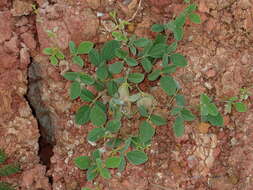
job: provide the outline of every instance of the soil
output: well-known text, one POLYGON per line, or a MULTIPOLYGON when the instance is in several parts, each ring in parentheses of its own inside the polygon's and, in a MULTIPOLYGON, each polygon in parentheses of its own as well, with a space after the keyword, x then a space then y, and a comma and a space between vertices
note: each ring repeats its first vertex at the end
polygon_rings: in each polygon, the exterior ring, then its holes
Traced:
MULTIPOLYGON (((186 123, 186 128, 184 136, 179 138, 175 137, 172 130, 172 123, 173 119, 163 105, 169 100, 160 88, 152 88, 151 93, 158 99, 159 111, 165 115, 169 121, 167 126, 158 127, 152 145, 148 151, 149 161, 141 166, 128 165, 123 173, 112 171, 114 177, 110 180, 105 180, 99 177, 93 182, 87 182, 85 173, 74 166, 73 159, 80 155, 87 155, 95 148, 86 142, 87 132, 94 127, 90 124, 83 126, 76 125, 73 121, 73 115, 82 102, 70 100, 68 91, 70 84, 61 75, 65 66, 55 67, 50 64, 47 56, 43 55, 42 51, 45 47, 49 47, 54 43, 68 55, 68 42, 72 40, 77 43, 90 40, 99 45, 110 39, 111 35, 107 30, 111 22, 107 13, 116 9, 119 18, 132 20, 127 30, 131 34, 154 38, 154 33, 150 32, 150 26, 154 23, 165 23, 176 16, 186 5, 180 0, 143 0, 139 6, 139 0, 0 0, 0 7, 0 120, 0 148, 4 149, 9 156, 8 163, 17 162, 21 164, 22 172, 9 177, 0 177, 0 181, 11 182, 20 190, 79 190, 83 187, 96 188, 102 190, 243 190, 253 190, 253 54, 253 0, 195 0, 203 23, 198 25, 186 22, 184 38, 179 44, 178 51, 185 55, 189 61, 189 65, 185 68, 178 70, 174 76, 180 83, 182 87, 182 92, 185 96, 194 113, 198 115, 199 94, 205 93, 213 97, 224 117, 225 127, 217 127, 201 123, 199 118, 195 121, 186 123), (248 107, 248 111, 244 113, 233 111, 229 114, 224 114, 224 102, 226 98, 240 95, 240 88, 246 88, 249 94, 248 100, 244 100, 248 107), (47 30, 55 30, 57 38, 52 39, 48 37, 47 30), (36 8, 31 7, 36 4, 36 8)), ((85 61, 84 71, 93 74, 94 70, 84 56, 85 61)), ((82 71, 80 67, 71 64, 72 71, 82 71)), ((141 88, 146 88, 153 85, 146 83, 141 88)))

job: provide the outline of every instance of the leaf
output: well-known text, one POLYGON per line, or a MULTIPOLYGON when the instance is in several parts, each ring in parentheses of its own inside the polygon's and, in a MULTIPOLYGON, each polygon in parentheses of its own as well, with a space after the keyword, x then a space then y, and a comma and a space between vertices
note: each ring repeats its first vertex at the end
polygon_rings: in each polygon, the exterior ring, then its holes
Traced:
POLYGON ((169 58, 167 54, 164 54, 162 58, 162 66, 164 67, 168 66, 169 61, 168 57, 169 58))
POLYGON ((189 18, 193 23, 200 24, 201 23, 201 19, 199 15, 195 13, 191 13, 189 16, 189 18))
POLYGON ((145 163, 148 159, 148 158, 145 152, 137 150, 133 151, 127 152, 126 156, 129 162, 135 165, 139 165, 145 163))
POLYGON ((58 64, 58 58, 57 60, 56 56, 53 55, 49 57, 50 61, 51 64, 56 65, 58 64))
POLYGON ((178 41, 182 40, 183 36, 183 28, 181 27, 176 27, 174 31, 173 29, 173 34, 175 39, 178 41))
POLYGON ((83 41, 85 42, 81 42, 78 47, 77 52, 77 54, 88 54, 92 49, 94 45, 93 43, 88 41, 83 41))
POLYGON ((150 41, 149 39, 145 38, 139 38, 139 39, 134 41, 134 45, 137 47, 143 47, 147 46, 150 41))
POLYGON ((75 72, 65 72, 63 76, 65 79, 72 81, 76 80, 79 76, 79 73, 75 72))
POLYGON ((3 165, 0 169, 0 177, 9 176, 17 173, 20 172, 20 168, 18 164, 6 164, 8 165, 3 165))
POLYGON ((73 81, 70 87, 70 96, 72 100, 73 100, 79 97, 81 92, 81 88, 80 83, 75 81, 74 83, 73 81))
POLYGON ((0 164, 4 163, 7 158, 6 154, 5 154, 4 150, 0 149, 0 164))
POLYGON ((161 77, 160 81, 160 85, 163 90, 170 96, 174 95, 176 92, 177 88, 177 84, 174 79, 170 76, 165 76, 161 77))
POLYGON ((85 73, 81 73, 79 74, 80 80, 80 82, 88 85, 91 85, 95 83, 95 81, 92 76, 89 75, 85 73))
POLYGON ((189 14, 197 9, 197 5, 193 3, 191 4, 186 8, 185 8, 184 12, 188 14, 189 14))
POLYGON ((181 115, 183 119, 183 120, 187 121, 191 121, 195 120, 195 117, 190 110, 184 108, 184 109, 181 110, 181 115))
POLYGON ((124 66, 122 62, 116 62, 114 63, 109 65, 108 68, 109 72, 113 74, 117 74, 121 73, 122 70, 124 66))
POLYGON ((138 64, 138 63, 134 58, 128 57, 126 58, 125 59, 125 60, 128 65, 132 67, 133 66, 139 65, 138 64))
POLYGON ((177 42, 173 42, 173 43, 169 45, 167 49, 167 53, 170 54, 175 51, 176 51, 177 47, 177 42))
POLYGON ((99 150, 100 149, 96 149, 96 150, 92 152, 92 157, 94 160, 99 159, 101 158, 101 154, 99 150))
POLYGON ((89 157, 87 156, 78 156, 80 157, 76 157, 74 160, 75 165, 80 169, 85 170, 89 168, 91 163, 91 161, 89 157))
POLYGON ((176 26, 177 27, 183 27, 185 23, 186 19, 186 15, 183 13, 180 14, 180 15, 176 17, 176 18, 173 22, 176 26))
POLYGON ((102 82, 98 80, 96 81, 95 82, 93 85, 96 89, 98 91, 103 91, 105 88, 105 84, 102 82))
POLYGON ((145 71, 146 72, 148 73, 152 71, 153 64, 152 66, 152 64, 148 58, 145 58, 141 60, 141 64, 143 68, 145 71))
POLYGON ((97 50, 96 49, 92 49, 89 53, 89 61, 95 66, 99 66, 102 62, 101 58, 97 50))
POLYGON ((176 71, 177 66, 173 64, 168 64, 170 65, 164 66, 163 70, 162 68, 162 73, 170 74, 176 71))
POLYGON ((130 45, 129 48, 132 54, 135 56, 137 52, 136 48, 132 45, 130 45))
POLYGON ((110 120, 106 125, 106 130, 111 131, 109 132, 114 133, 118 132, 121 126, 121 124, 120 120, 110 120))
POLYGON ((186 102, 184 96, 183 95, 179 95, 179 94, 175 96, 176 102, 178 106, 185 106, 186 102))
POLYGON ((144 79, 144 74, 140 73, 130 73, 128 76, 128 80, 131 82, 135 83, 139 83, 143 81, 144 79))
POLYGON ((246 112, 247 110, 247 108, 246 104, 245 104, 241 102, 237 102, 235 103, 234 103, 236 110, 236 111, 241 112, 246 112))
POLYGON ((104 125, 107 119, 107 117, 105 113, 98 105, 95 105, 91 108, 90 119, 93 125, 94 124, 95 126, 99 126, 97 127, 104 125))
POLYGON ((0 190, 15 190, 16 189, 12 184, 5 182, 0 181, 0 190))
POLYGON ((112 96, 116 93, 117 93, 118 89, 117 83, 112 80, 111 80, 107 83, 107 87, 108 93, 111 97, 112 96))
POLYGON ((208 114, 213 115, 211 116, 216 116, 218 114, 218 110, 215 104, 213 103, 208 103, 210 104, 206 104, 206 108, 208 112, 208 114))
POLYGON ((121 160, 120 157, 116 156, 115 157, 111 157, 107 158, 105 162, 105 166, 108 168, 118 168, 119 165, 121 160))
POLYGON ((126 165, 126 161, 124 157, 124 156, 119 157, 121 158, 120 163, 118 167, 118 169, 120 172, 124 171, 126 165))
POLYGON ((178 116, 175 121, 173 125, 173 129, 174 133, 176 136, 177 137, 179 137, 183 135, 184 133, 184 123, 182 117, 178 116))
POLYGON ((43 54, 48 55, 53 55, 54 53, 53 48, 44 48, 43 50, 43 54))
POLYGON ((76 124, 81 125, 83 125, 87 123, 88 121, 89 123, 89 118, 90 110, 89 106, 85 105, 81 107, 80 107, 78 111, 76 112, 75 116, 75 120, 76 124))
POLYGON ((155 45, 149 50, 148 55, 151 57, 155 58, 159 58, 163 57, 163 56, 166 52, 167 47, 168 47, 167 45, 162 43, 163 44, 157 44, 155 45))
POLYGON ((106 61, 113 59, 115 56, 115 54, 116 50, 120 48, 120 42, 115 40, 111 40, 111 41, 106 42, 103 47, 102 50, 102 59, 106 61))
POLYGON ((154 41, 154 45, 159 44, 166 44, 167 42, 167 38, 168 40, 167 36, 159 33, 158 35, 157 33, 155 40, 154 41))
POLYGON ((176 115, 180 114, 183 109, 184 108, 178 107, 174 107, 171 111, 171 115, 176 115))
POLYGON ((119 58, 123 59, 127 57, 128 53, 128 52, 121 49, 118 49, 115 51, 115 55, 119 58))
POLYGON ((72 41, 70 41, 69 44, 70 53, 73 55, 76 55, 77 53, 77 49, 75 43, 72 41))
POLYGON ((93 166, 89 168, 86 175, 87 179, 87 181, 91 181, 96 178, 96 177, 98 174, 97 169, 96 171, 96 166, 93 166))
POLYGON ((139 134, 141 142, 144 143, 145 143, 151 140, 155 133, 155 129, 146 121, 145 121, 143 122, 142 122, 139 128, 139 133, 141 134, 139 134))
POLYGON ((72 61, 73 63, 78 65, 82 67, 84 66, 84 62, 82 58, 79 56, 74 56, 73 58, 72 56, 72 61))
POLYGON ((222 116, 219 112, 218 115, 215 116, 209 115, 206 116, 208 122, 209 121, 212 125, 217 126, 223 126, 224 125, 224 121, 222 116))
POLYGON ((88 139, 88 141, 95 142, 99 140, 105 135, 105 131, 104 128, 95 128, 93 129, 89 132, 87 137, 88 139))
POLYGON ((179 54, 176 53, 176 54, 171 55, 170 58, 173 63, 179 67, 184 67, 188 65, 186 64, 188 64, 186 59, 183 55, 179 54))
POLYGON ((127 38, 122 32, 118 31, 114 31, 113 30, 112 35, 115 39, 115 40, 120 41, 127 41, 128 39, 127 38))
POLYGON ((106 179, 110 179, 111 177, 111 175, 108 169, 106 168, 101 168, 99 171, 101 176, 106 179))
POLYGON ((153 70, 148 76, 148 80, 150 81, 154 81, 158 79, 161 73, 161 70, 153 70))
POLYGON ((106 65, 105 65, 98 67, 98 68, 96 72, 97 77, 101 80, 103 80, 107 79, 108 75, 109 75, 106 65))
POLYGON ((146 117, 150 116, 149 115, 147 109, 142 105, 138 107, 138 110, 141 115, 141 116, 146 117))
POLYGON ((58 59, 63 60, 65 57, 63 53, 59 50, 58 49, 55 55, 58 59))
POLYGON ((152 122, 153 123, 158 126, 166 125, 167 123, 166 119, 160 116, 152 114, 150 118, 150 119, 152 122))
POLYGON ((81 100, 88 102, 92 102, 95 98, 95 95, 90 91, 84 88, 84 89, 81 90, 80 96, 81 100))
POLYGON ((212 101, 211 100, 206 94, 201 94, 200 99, 200 103, 203 104, 208 104, 212 101))
POLYGON ((164 29, 164 25, 160 24, 154 24, 153 26, 152 24, 151 30, 154 32, 160 32, 164 31, 165 27, 164 29))

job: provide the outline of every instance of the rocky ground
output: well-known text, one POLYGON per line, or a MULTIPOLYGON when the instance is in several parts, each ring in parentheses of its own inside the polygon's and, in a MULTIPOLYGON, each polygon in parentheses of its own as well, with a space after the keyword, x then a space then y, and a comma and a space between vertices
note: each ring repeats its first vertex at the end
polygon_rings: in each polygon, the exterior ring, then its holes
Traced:
MULTIPOLYGON (((110 33, 104 28, 110 26, 109 12, 116 9, 121 19, 131 19, 139 4, 139 0, 36 0, 0 0, 0 123, 0 148, 4 149, 9 156, 8 162, 18 161, 21 165, 22 173, 0 179, 16 185, 19 190, 79 190, 84 186, 92 188, 97 186, 102 190, 221 190, 253 190, 253 116, 252 95, 246 101, 249 110, 245 113, 233 112, 224 116, 225 128, 201 125, 199 120, 187 124, 185 136, 176 139, 172 131, 172 119, 168 115, 169 125, 158 128, 154 141, 148 153, 150 159, 146 164, 138 166, 128 165, 125 171, 120 175, 116 175, 110 180, 97 179, 95 184, 86 182, 84 173, 74 166, 73 159, 78 156, 87 154, 94 148, 86 140, 86 135, 93 125, 79 126, 73 122, 73 115, 82 102, 70 100, 68 92, 70 84, 59 74, 64 70, 64 66, 55 67, 50 64, 47 57, 42 54, 43 48, 50 47, 54 42, 67 55, 68 42, 72 40, 78 43, 85 40, 89 40, 99 44, 104 42, 111 38, 110 33), (53 39, 48 37, 48 30, 54 30, 58 37, 53 39)), ((187 67, 176 72, 175 77, 182 84, 183 93, 197 115, 194 105, 199 104, 199 95, 204 92, 214 97, 219 106, 220 111, 224 113, 224 98, 240 95, 240 88, 246 88, 249 94, 253 94, 253 0, 196 0, 202 21, 200 25, 186 24, 184 40, 179 43, 179 51, 185 54, 190 63, 187 67)), ((154 36, 149 27, 154 23, 165 23, 179 13, 185 6, 183 1, 173 0, 142 0, 138 11, 127 30, 129 34, 135 34, 139 36, 154 36)), ((158 88, 151 92, 157 95, 161 105, 166 101, 163 92, 158 88)), ((80 67, 76 65, 71 65, 72 71, 81 71, 80 67)), ((85 66, 85 71, 94 72, 87 62, 85 66)))

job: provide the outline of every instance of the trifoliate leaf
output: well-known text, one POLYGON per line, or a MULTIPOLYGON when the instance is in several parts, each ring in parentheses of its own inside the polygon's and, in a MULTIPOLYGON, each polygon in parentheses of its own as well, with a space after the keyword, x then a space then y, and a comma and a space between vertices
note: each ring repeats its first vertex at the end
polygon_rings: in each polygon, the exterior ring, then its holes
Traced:
POLYGON ((78 65, 82 67, 84 66, 84 62, 82 58, 79 56, 74 56, 73 58, 72 56, 72 61, 73 63, 78 65))
POLYGON ((246 104, 245 104, 241 102, 237 102, 235 103, 234 103, 236 110, 236 111, 241 112, 246 112, 247 110, 247 108, 246 104))

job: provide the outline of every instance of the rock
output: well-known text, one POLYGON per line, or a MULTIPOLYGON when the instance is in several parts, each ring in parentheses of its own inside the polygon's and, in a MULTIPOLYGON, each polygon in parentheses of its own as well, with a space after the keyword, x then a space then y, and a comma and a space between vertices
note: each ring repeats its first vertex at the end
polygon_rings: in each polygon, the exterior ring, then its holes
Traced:
POLYGON ((29 15, 33 10, 32 6, 33 2, 32 0, 28 0, 24 1, 20 0, 14 0, 13 5, 13 9, 11 11, 13 16, 16 16, 29 15))
POLYGON ((99 8, 101 4, 101 0, 86 0, 87 3, 90 8, 94 9, 98 9, 99 8))
POLYGON ((9 40, 11 38, 12 32, 11 15, 9 11, 3 11, 5 12, 0 12, 0 44, 7 40, 9 40))
POLYGON ((18 36, 13 36, 10 40, 5 42, 4 44, 4 48, 5 47, 7 52, 13 53, 17 54, 19 51, 18 44, 19 46, 19 41, 17 37, 18 36))
POLYGON ((206 5, 205 1, 200 1, 199 6, 198 4, 198 9, 200 12, 204 12, 208 13, 209 11, 209 9, 206 5))
POLYGON ((22 48, 20 51, 20 68, 27 68, 28 64, 29 66, 30 60, 30 56, 29 52, 27 48, 22 48))
POLYGON ((32 50, 36 49, 36 42, 34 38, 34 35, 29 31, 27 32, 20 35, 22 36, 20 36, 23 41, 30 50, 32 50))

